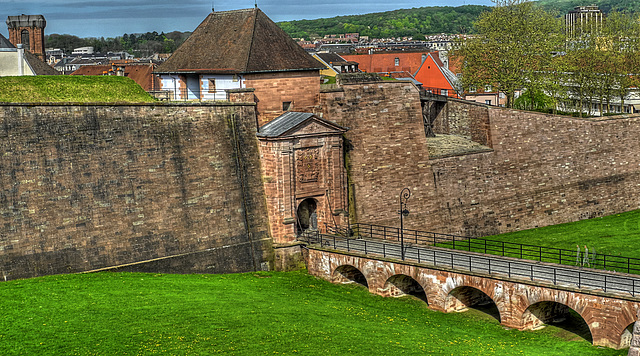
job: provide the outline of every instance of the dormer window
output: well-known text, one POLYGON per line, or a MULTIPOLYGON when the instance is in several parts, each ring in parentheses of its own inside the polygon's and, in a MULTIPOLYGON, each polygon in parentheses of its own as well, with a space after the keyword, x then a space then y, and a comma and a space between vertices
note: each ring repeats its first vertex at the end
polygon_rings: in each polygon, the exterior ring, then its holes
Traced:
POLYGON ((395 59, 395 66, 399 66, 400 64, 400 60, 397 56, 395 59))

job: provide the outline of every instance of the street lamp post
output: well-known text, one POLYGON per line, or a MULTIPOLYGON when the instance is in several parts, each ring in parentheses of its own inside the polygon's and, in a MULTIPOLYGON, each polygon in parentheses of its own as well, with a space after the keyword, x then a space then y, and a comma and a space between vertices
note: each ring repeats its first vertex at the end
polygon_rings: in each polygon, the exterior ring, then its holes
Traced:
POLYGON ((403 231, 404 226, 403 225, 403 221, 404 217, 408 216, 409 212, 406 207, 407 200, 411 197, 411 192, 409 188, 404 188, 400 194, 399 200, 400 204, 400 208, 398 212, 400 216, 400 231, 401 253, 401 260, 405 260, 404 240, 403 231))

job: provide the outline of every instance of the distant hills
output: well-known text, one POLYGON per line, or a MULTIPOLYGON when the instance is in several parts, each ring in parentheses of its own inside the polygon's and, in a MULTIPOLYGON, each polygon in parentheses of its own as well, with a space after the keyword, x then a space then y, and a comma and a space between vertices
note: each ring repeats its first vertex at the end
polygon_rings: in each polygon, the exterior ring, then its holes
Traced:
MULTIPOLYGON (((423 7, 360 15, 342 16, 311 20, 302 20, 282 22, 278 23, 282 29, 294 38, 324 37, 325 35, 358 32, 362 36, 368 36, 372 38, 382 38, 411 36, 418 39, 425 35, 431 35, 443 33, 454 34, 460 34, 473 33, 473 23, 482 11, 489 11, 492 7, 477 5, 468 5, 456 7, 423 7)), ((536 2, 548 11, 552 11, 562 16, 577 6, 597 5, 606 13, 614 11, 640 13, 640 1, 634 0, 540 0, 536 2)))
POLYGON ((294 38, 322 37, 329 34, 358 33, 362 36, 368 36, 372 38, 382 38, 411 36, 415 38, 420 36, 444 33, 456 34, 461 33, 470 33, 472 29, 472 24, 482 11, 489 11, 490 7, 478 5, 468 5, 457 7, 423 7, 360 15, 342 16, 311 20, 302 20, 282 22, 278 23, 282 29, 294 38))

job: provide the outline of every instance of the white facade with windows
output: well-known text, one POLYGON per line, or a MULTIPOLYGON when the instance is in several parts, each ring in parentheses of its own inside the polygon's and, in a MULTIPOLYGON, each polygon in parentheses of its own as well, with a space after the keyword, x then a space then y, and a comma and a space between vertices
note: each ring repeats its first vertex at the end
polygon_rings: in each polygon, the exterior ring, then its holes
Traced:
POLYGON ((245 88, 245 79, 241 75, 191 74, 160 74, 161 90, 170 92, 169 97, 173 100, 228 100, 227 90, 245 88))

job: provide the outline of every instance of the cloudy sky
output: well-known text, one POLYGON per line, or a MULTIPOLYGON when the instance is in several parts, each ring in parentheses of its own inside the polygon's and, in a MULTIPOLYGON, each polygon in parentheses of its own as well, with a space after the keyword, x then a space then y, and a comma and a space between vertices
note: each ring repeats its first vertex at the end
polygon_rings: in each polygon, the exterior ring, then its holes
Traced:
MULTIPOLYGON (((192 31, 206 16, 211 10, 213 4, 216 11, 221 11, 254 7, 254 0, 111 0, 107 1, 71 0, 0 0, 0 19, 5 20, 9 16, 24 14, 32 15, 43 14, 47 22, 45 34, 70 34, 82 37, 115 37, 127 33, 142 33, 150 31, 164 32, 179 31, 192 31)), ((258 6, 273 20, 277 22, 281 21, 330 17, 341 15, 360 14, 406 8, 429 6, 458 6, 471 4, 492 5, 491 0, 398 0, 345 1, 341 0, 319 0, 308 2, 301 0, 257 0, 258 6)), ((0 24, 0 33, 7 37, 9 32, 4 24, 0 24)))

